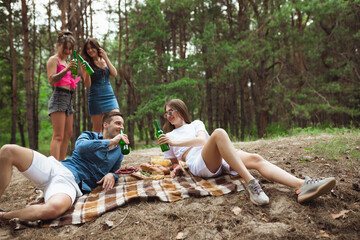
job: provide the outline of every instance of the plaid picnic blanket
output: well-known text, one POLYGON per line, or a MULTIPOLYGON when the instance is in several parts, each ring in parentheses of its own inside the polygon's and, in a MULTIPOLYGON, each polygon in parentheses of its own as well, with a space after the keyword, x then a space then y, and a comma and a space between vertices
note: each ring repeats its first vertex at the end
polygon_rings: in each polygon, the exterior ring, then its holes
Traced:
MULTIPOLYGON (((28 227, 54 227, 72 224, 80 224, 94 220, 106 212, 135 200, 143 200, 144 201, 156 199, 166 202, 172 202, 184 199, 189 197, 220 196, 232 192, 238 192, 244 190, 241 177, 237 175, 236 176, 225 174, 215 178, 204 179, 199 177, 194 176, 186 170, 185 175, 174 178, 167 178, 160 180, 140 180, 130 175, 120 175, 113 189, 103 192, 100 186, 94 189, 90 194, 86 194, 78 198, 72 207, 68 211, 58 218, 50 221, 41 221, 25 222, 18 219, 11 219, 12 230, 22 229, 28 227)), ((31 202, 32 204, 44 201, 40 191, 31 202)))

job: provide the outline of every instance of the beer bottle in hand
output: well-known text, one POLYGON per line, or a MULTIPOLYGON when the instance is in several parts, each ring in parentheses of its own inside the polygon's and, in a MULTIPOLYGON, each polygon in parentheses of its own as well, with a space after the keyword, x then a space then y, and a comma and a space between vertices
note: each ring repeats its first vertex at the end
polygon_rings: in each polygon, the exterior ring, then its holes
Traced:
MULTIPOLYGON (((123 140, 122 138, 120 141, 121 142, 119 142, 122 154, 125 155, 129 154, 130 150, 129 147, 130 146, 126 144, 123 140)), ((120 131, 121 134, 123 134, 122 128, 120 131)))
POLYGON ((72 61, 73 59, 76 63, 76 67, 72 69, 71 70, 71 74, 74 79, 75 77, 76 76, 78 72, 77 63, 78 63, 77 58, 76 50, 74 50, 73 53, 73 57, 72 61))
POLYGON ((84 64, 85 64, 86 68, 87 69, 85 69, 87 73, 91 76, 94 72, 90 65, 89 65, 87 61, 85 61, 79 54, 78 56, 79 58, 81 63, 84 64))
MULTIPOLYGON (((156 135, 158 139, 160 135, 165 133, 160 129, 158 122, 156 121, 158 120, 154 120, 156 131, 156 135)), ((160 145, 162 152, 166 152, 166 151, 170 150, 169 144, 165 143, 165 144, 160 145)))

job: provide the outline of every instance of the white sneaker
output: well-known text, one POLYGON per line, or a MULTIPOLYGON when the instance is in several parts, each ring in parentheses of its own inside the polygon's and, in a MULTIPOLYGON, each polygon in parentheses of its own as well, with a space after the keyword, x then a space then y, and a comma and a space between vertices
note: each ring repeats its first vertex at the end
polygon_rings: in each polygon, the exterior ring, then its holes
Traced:
POLYGON ((335 187, 336 183, 336 182, 335 178, 331 177, 322 180, 320 179, 313 179, 307 176, 306 175, 304 185, 297 190, 296 192, 298 195, 298 202, 300 203, 312 200, 320 196, 329 192, 335 187))
POLYGON ((260 185, 256 179, 251 179, 247 185, 247 186, 250 196, 250 200, 256 205, 264 205, 269 203, 269 199, 267 195, 265 194, 260 185))

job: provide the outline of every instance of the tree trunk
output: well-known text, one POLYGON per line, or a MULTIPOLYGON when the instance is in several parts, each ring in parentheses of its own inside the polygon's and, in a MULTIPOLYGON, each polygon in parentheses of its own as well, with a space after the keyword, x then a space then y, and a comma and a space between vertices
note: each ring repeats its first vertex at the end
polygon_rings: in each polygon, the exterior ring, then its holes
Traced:
MULTIPOLYGON (((120 7, 121 7, 121 0, 118 0, 118 6, 119 12, 118 10, 119 29, 119 34, 118 59, 118 67, 119 79, 117 78, 115 78, 115 95, 118 101, 119 101, 120 97, 120 89, 123 82, 124 76, 121 66, 122 66, 121 61, 122 61, 121 56, 122 58, 122 46, 123 36, 122 38, 123 31, 123 27, 122 23, 120 7)), ((121 113, 121 108, 120 111, 121 113)))
POLYGON ((35 138, 34 129, 34 113, 32 95, 33 86, 33 82, 31 78, 30 77, 30 61, 29 40, 28 17, 27 15, 28 11, 27 5, 26 4, 26 0, 22 0, 22 6, 21 10, 22 18, 22 28, 24 39, 23 41, 24 45, 24 73, 26 85, 27 113, 27 119, 29 146, 32 149, 36 150, 35 138))
POLYGON ((62 24, 61 26, 61 30, 65 30, 67 27, 66 14, 67 4, 67 0, 62 0, 60 3, 60 8, 61 12, 60 19, 62 24))
POLYGON ((268 111, 268 109, 265 98, 266 94, 265 88, 267 77, 266 71, 265 68, 265 61, 261 61, 261 62, 258 69, 257 70, 257 74, 255 73, 251 75, 251 80, 252 86, 251 84, 252 95, 254 103, 255 113, 255 117, 258 134, 258 138, 260 138, 264 137, 265 133, 266 125, 266 119, 268 111))
POLYGON ((18 116, 17 122, 18 124, 20 135, 21 142, 21 146, 26 147, 25 135, 24 128, 24 122, 21 116, 22 116, 21 111, 19 111, 18 116))
POLYGON ((93 35, 93 17, 92 4, 92 0, 89 0, 89 6, 90 10, 89 8, 90 16, 90 36, 92 39, 93 35))
MULTIPOLYGON (((235 82, 232 78, 230 89, 232 97, 229 99, 230 103, 229 109, 230 121, 230 130, 232 134, 233 137, 234 135, 237 139, 239 136, 239 121, 240 117, 239 113, 238 98, 239 95, 238 90, 238 85, 236 80, 235 82)), ((231 74, 232 76, 234 75, 232 74, 231 74)))
POLYGON ((11 2, 7 0, 6 5, 7 9, 9 13, 8 17, 9 35, 10 49, 10 53, 12 69, 12 102, 11 100, 12 107, 11 128, 11 136, 10 143, 15 145, 16 141, 16 133, 17 111, 17 75, 16 58, 16 54, 14 46, 13 36, 12 21, 12 13, 11 2))
MULTIPOLYGON (((130 64, 129 66, 127 62, 123 65, 123 69, 122 72, 124 76, 124 78, 128 86, 127 101, 127 116, 133 115, 135 110, 137 106, 137 100, 138 100, 135 95, 135 86, 133 80, 133 72, 132 67, 130 64)), ((125 58, 127 61, 129 57, 130 47, 129 45, 130 41, 129 26, 128 19, 128 15, 126 3, 125 1, 125 29, 126 33, 125 42, 125 58)), ((134 120, 129 120, 128 118, 126 127, 127 129, 127 134, 129 138, 131 148, 134 148, 134 139, 135 127, 134 120)))
MULTIPOLYGON (((35 117, 36 123, 36 136, 37 140, 36 141, 38 147, 38 143, 39 127, 40 125, 38 116, 39 112, 39 104, 40 86, 41 82, 42 64, 39 64, 39 66, 37 80, 35 99, 35 105, 36 119, 35 117)), ((39 62, 42 63, 42 47, 40 42, 39 47, 39 62)))
POLYGON ((69 19, 68 23, 69 27, 69 30, 74 33, 77 38, 79 38, 79 36, 78 31, 76 34, 75 31, 79 29, 79 20, 81 16, 77 13, 79 12, 78 1, 76 0, 71 0, 71 5, 69 11, 69 15, 68 13, 69 19))
MULTIPOLYGON (((206 72, 205 70, 206 88, 206 104, 207 109, 208 129, 209 133, 212 133, 214 129, 213 112, 213 108, 214 104, 213 99, 213 84, 211 81, 212 75, 212 71, 210 67, 207 67, 206 72)), ((206 47, 203 47, 203 53, 206 53, 206 47)), ((206 64, 206 58, 205 60, 205 66, 206 64)))
POLYGON ((49 38, 49 43, 50 49, 49 47, 50 55, 50 56, 54 55, 55 49, 54 50, 55 45, 54 45, 52 37, 51 24, 52 11, 51 10, 51 0, 49 0, 48 4, 46 8, 47 12, 47 16, 48 20, 47 30, 49 38))
MULTIPOLYGON (((171 36, 172 50, 172 54, 174 58, 175 59, 176 59, 177 53, 177 41, 176 36, 177 22, 176 15, 172 13, 171 14, 171 19, 170 23, 171 31, 171 36)), ((178 67, 174 67, 174 70, 173 77, 175 81, 179 78, 179 72, 178 67)))
MULTIPOLYGON (((180 26, 179 37, 179 52, 180 58, 181 60, 185 60, 186 54, 186 27, 184 23, 183 22, 180 26)), ((180 77, 183 78, 185 77, 185 73, 186 71, 185 67, 181 67, 180 72, 180 77)))
MULTIPOLYGON (((242 76, 239 82, 240 88, 240 101, 241 107, 240 111, 241 125, 240 132, 241 130, 240 140, 243 141, 244 141, 245 137, 245 135, 246 119, 245 101, 245 86, 247 83, 246 78, 243 76, 242 76)), ((248 112, 247 114, 249 114, 248 112)))
MULTIPOLYGON (((39 148, 38 142, 39 126, 38 109, 39 89, 39 79, 36 85, 35 82, 35 65, 36 47, 36 43, 38 43, 37 39, 36 28, 36 18, 35 20, 36 12, 34 0, 32 2, 33 7, 33 11, 32 15, 33 17, 32 42, 31 40, 32 46, 31 45, 32 51, 32 56, 31 79, 33 79, 33 90, 32 88, 33 103, 32 101, 34 112, 33 116, 34 126, 34 131, 35 149, 39 148)), ((40 63, 39 70, 40 72, 41 70, 41 65, 40 63)), ((41 52, 40 55, 41 57, 41 52)))

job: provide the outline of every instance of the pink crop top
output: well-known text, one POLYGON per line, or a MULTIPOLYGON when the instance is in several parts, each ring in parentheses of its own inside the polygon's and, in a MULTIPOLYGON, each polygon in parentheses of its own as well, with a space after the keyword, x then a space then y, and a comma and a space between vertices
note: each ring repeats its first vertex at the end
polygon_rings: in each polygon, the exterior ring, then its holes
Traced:
MULTIPOLYGON (((71 71, 68 71, 65 75, 59 82, 54 84, 54 86, 66 86, 70 85, 71 88, 75 89, 77 86, 77 84, 75 83, 79 82, 80 78, 81 78, 80 76, 75 79, 72 78, 71 71)), ((57 73, 58 73, 67 67, 65 67, 65 66, 60 63, 59 59, 57 59, 59 64, 57 68, 57 73)))

